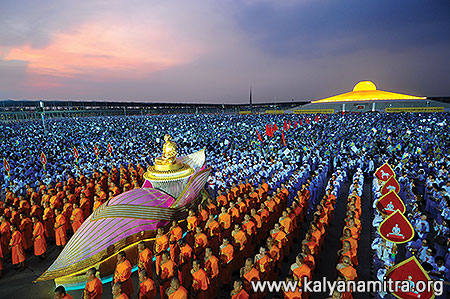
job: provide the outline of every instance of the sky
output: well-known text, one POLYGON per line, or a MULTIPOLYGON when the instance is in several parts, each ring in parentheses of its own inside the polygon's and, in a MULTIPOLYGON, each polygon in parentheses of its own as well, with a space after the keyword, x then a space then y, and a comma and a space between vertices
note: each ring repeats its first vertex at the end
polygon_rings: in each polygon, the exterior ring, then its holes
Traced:
POLYGON ((360 80, 372 80, 379 89, 423 96, 450 96, 450 1, 382 0, 377 1, 345 0, 178 0, 80 0, 76 1, 54 0, 27 1, 19 0, 0 0, 0 99, 87 100, 145 102, 233 103, 248 103, 250 85, 255 103, 272 102, 309 101, 349 91, 360 80))

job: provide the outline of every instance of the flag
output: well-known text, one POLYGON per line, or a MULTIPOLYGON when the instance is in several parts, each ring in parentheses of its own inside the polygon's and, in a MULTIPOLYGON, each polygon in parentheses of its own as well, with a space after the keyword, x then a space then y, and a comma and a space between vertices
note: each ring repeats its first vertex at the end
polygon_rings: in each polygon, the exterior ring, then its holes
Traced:
POLYGON ((300 122, 300 126, 303 126, 303 123, 301 119, 300 122))
POLYGON ((385 163, 376 170, 375 175, 380 181, 386 181, 390 179, 393 175, 395 178, 395 173, 391 167, 388 163, 385 163))
POLYGON ((291 120, 289 120, 288 127, 289 131, 291 128, 291 120))
POLYGON ((282 136, 283 146, 286 146, 285 138, 284 131, 282 131, 282 136))
POLYGON ((274 130, 275 128, 274 132, 278 131, 278 128, 276 124, 274 124, 274 130))
POLYGON ((10 175, 10 166, 7 160, 6 159, 5 157, 3 162, 5 170, 7 173, 9 177, 10 175))
POLYGON ((385 215, 390 215, 396 211, 398 209, 401 213, 405 213, 406 209, 405 205, 401 199, 395 191, 391 191, 386 194, 380 197, 376 203, 376 207, 379 212, 385 215))
POLYGON ((96 155, 98 161, 99 155, 99 150, 97 144, 95 144, 94 151, 95 155, 96 155))
POLYGON ((78 161, 79 155, 78 151, 76 147, 74 147, 73 150, 73 154, 76 160, 77 163, 78 161))
POLYGON ((406 299, 413 299, 417 298, 424 299, 429 299, 434 298, 434 292, 432 286, 429 290, 426 286, 430 285, 431 280, 427 272, 423 268, 415 256, 413 256, 393 266, 386 272, 385 281, 393 281, 393 285, 399 285, 399 288, 393 288, 391 293, 397 298, 406 299))
POLYGON ((110 143, 108 143, 107 150, 109 153, 111 157, 112 151, 112 147, 110 143))
POLYGON ((378 230, 382 238, 388 241, 398 244, 402 244, 407 242, 411 240, 414 236, 414 229, 408 219, 398 210, 397 210, 386 218, 379 226, 378 230))
POLYGON ((258 131, 258 130, 255 129, 259 140, 262 142, 262 139, 258 131))
POLYGON ((40 160, 43 165, 43 169, 45 170, 45 167, 47 163, 47 159, 45 154, 42 152, 41 151, 40 160))
POLYGON ((298 125, 297 121, 295 120, 294 124, 294 128, 296 128, 298 125))
POLYGON ((265 136, 270 136, 269 127, 268 123, 267 125, 266 123, 265 136))
POLYGON ((284 131, 287 131, 287 125, 286 121, 284 121, 283 128, 284 131))
POLYGON ((384 184, 381 190, 381 194, 384 195, 393 190, 394 191, 398 194, 400 191, 400 186, 396 179, 395 180, 395 176, 391 176, 389 180, 384 184))

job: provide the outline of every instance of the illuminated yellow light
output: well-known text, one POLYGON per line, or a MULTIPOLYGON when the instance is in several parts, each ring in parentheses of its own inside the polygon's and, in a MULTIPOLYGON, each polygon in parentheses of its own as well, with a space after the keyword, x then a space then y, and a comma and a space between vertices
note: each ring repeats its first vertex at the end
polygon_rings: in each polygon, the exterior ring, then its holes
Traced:
POLYGON ((342 102, 365 101, 400 100, 423 100, 427 97, 421 97, 379 90, 376 89, 376 85, 370 81, 361 81, 354 86, 353 91, 322 99, 314 101, 311 101, 311 103, 319 103, 342 102))

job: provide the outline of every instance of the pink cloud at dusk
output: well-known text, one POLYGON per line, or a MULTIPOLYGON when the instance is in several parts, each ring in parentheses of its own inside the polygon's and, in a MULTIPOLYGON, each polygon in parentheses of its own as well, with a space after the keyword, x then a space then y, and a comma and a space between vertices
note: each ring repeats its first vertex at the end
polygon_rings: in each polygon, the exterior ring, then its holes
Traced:
POLYGON ((95 80, 103 80, 118 77, 129 79, 142 78, 150 73, 163 70, 178 65, 187 63, 197 56, 202 51, 198 45, 173 39, 174 33, 167 28, 153 24, 145 24, 121 23, 103 20, 84 23, 76 27, 53 34, 49 44, 41 48, 34 48, 29 44, 13 47, 3 55, 3 60, 18 60, 27 62, 27 72, 31 75, 47 75, 55 77, 74 77, 82 75, 86 75, 95 80))

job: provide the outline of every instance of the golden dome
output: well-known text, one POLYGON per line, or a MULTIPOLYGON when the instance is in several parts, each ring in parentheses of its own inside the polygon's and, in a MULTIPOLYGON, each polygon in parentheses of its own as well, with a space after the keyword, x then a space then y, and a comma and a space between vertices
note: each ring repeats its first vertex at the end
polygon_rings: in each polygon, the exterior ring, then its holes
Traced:
POLYGON ((360 81, 354 86, 353 91, 370 91, 377 90, 376 85, 371 81, 360 81))

